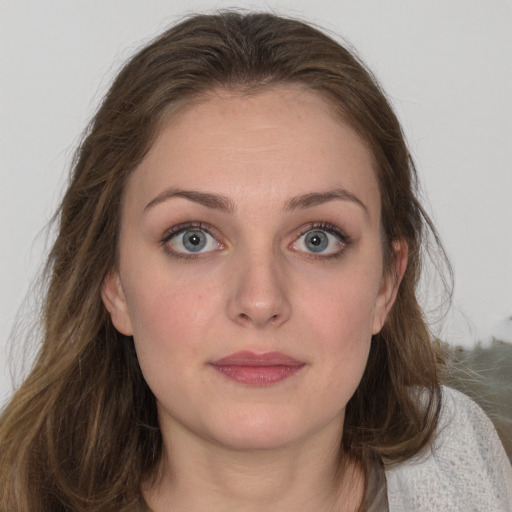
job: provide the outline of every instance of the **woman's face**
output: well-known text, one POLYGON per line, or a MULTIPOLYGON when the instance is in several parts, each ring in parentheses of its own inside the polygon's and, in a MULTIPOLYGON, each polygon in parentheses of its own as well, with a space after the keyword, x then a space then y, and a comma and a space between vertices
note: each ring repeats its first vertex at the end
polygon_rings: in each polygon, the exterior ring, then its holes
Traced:
POLYGON ((357 133, 348 125, 333 117, 329 104, 316 93, 297 87, 282 87, 248 96, 219 90, 170 118, 142 163, 129 178, 123 201, 118 268, 107 278, 102 296, 118 331, 133 336, 142 372, 157 401, 161 426, 164 436, 180 435, 237 448, 273 448, 302 440, 327 431, 341 432, 346 404, 357 388, 365 368, 372 334, 379 331, 395 297, 394 280, 383 277, 380 225, 380 197, 371 153, 357 133))

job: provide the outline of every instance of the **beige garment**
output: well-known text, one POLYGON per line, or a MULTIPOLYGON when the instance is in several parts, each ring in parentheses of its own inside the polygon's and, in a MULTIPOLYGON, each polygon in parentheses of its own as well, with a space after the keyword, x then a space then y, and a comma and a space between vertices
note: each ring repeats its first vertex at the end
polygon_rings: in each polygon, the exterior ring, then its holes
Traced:
POLYGON ((386 475, 389 512, 512 512, 512 468, 492 423, 476 404, 460 392, 443 387, 443 402, 438 434, 432 446, 424 453, 400 464, 386 469, 386 475))

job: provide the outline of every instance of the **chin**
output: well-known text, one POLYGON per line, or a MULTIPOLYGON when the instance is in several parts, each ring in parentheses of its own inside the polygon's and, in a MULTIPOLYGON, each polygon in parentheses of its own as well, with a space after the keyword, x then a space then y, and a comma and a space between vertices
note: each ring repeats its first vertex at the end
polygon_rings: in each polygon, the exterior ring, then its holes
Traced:
POLYGON ((227 448, 240 451, 255 450, 275 450, 289 446, 302 437, 293 432, 276 429, 275 425, 267 428, 266 426, 244 426, 239 429, 224 433, 219 433, 216 437, 217 442, 227 448))
MULTIPOLYGON (((255 410, 238 411, 235 417, 230 418, 227 422, 218 423, 210 428, 210 435, 221 445, 237 450, 273 450, 283 448, 307 438, 322 426, 315 424, 310 424, 304 419, 304 415, 286 414, 282 407, 280 411, 270 410, 255 410)), ((229 419, 226 414, 223 420, 229 419)))

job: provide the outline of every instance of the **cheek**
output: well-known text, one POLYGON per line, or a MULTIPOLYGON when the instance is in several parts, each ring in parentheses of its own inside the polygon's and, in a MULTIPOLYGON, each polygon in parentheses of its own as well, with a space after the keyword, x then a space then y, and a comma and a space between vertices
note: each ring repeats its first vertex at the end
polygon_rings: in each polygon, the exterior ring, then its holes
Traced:
POLYGON ((340 272, 336 277, 325 281, 323 287, 324 293, 309 294, 302 309, 304 323, 301 330, 310 333, 317 344, 318 367, 326 372, 325 376, 334 388, 342 390, 339 399, 346 403, 357 387, 365 369, 371 342, 374 311, 378 287, 378 279, 375 275, 353 272, 345 274, 340 272))
POLYGON ((134 329, 142 336, 147 332, 152 331, 166 333, 168 337, 173 333, 178 333, 183 329, 190 332, 205 322, 208 315, 215 288, 208 280, 193 279, 187 273, 167 272, 163 269, 158 270, 155 264, 152 271, 137 274, 134 279, 130 274, 126 280, 130 283, 126 291, 128 305, 134 329))
POLYGON ((168 373, 170 369, 180 366, 182 370, 192 366, 192 362, 197 362, 197 358, 201 356, 201 340, 211 323, 215 301, 209 288, 204 286, 200 288, 189 282, 181 282, 179 278, 167 279, 160 273, 158 276, 147 275, 137 280, 136 284, 128 289, 127 298, 133 330, 133 336, 141 368, 147 380, 151 380, 151 376, 168 373))
POLYGON ((323 279, 316 279, 316 286, 306 286, 301 295, 303 299, 303 310, 314 324, 322 331, 327 338, 333 336, 343 343, 356 343, 363 337, 371 338, 372 325, 379 285, 379 279, 376 273, 368 273, 352 271, 342 271, 323 279))

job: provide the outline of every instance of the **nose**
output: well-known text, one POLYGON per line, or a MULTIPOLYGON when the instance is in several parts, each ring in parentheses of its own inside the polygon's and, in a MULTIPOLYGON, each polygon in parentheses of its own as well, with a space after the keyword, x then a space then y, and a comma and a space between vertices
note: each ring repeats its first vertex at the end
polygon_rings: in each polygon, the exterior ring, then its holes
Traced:
POLYGON ((228 278, 232 283, 230 294, 227 305, 227 312, 230 319, 241 326, 248 327, 256 327, 260 328, 270 326, 278 327, 289 320, 291 313, 291 304, 288 297, 286 276, 275 256, 270 254, 266 256, 260 254, 244 258, 236 264, 236 268, 228 278))

